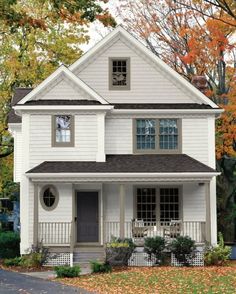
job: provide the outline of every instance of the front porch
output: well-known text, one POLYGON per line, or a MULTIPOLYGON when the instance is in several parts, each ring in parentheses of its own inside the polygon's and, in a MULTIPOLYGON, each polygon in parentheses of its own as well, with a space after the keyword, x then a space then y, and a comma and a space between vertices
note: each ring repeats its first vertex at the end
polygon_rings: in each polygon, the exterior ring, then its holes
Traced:
MULTIPOLYGON (((91 245, 102 246, 106 243, 111 241, 112 236, 122 238, 132 238, 135 243, 142 244, 145 237, 150 237, 161 236, 167 238, 172 238, 179 235, 184 236, 189 236, 198 243, 211 242, 211 236, 209 189, 209 183, 173 183, 139 183, 115 183, 67 184, 54 183, 49 185, 41 184, 37 185, 35 196, 38 200, 37 202, 38 206, 35 212, 34 242, 41 242, 46 246, 67 246, 74 247, 82 245, 91 245), (58 204, 52 209, 47 208, 43 202, 43 191, 47 191, 52 188, 51 192, 56 194, 58 204)), ((46 199, 48 202, 48 194, 46 199)))
POLYGON ((52 181, 46 183, 39 182, 33 184, 35 206, 33 212, 34 217, 33 238, 33 244, 42 243, 44 247, 49 247, 51 252, 66 254, 71 263, 100 258, 104 257, 104 245, 114 237, 125 238, 130 238, 139 246, 143 246, 145 237, 161 236, 169 240, 179 236, 189 236, 200 246, 207 241, 211 242, 212 238, 211 213, 210 188, 210 182, 184 181, 169 181, 165 183, 162 178, 162 182, 148 182, 118 183, 114 182, 92 183, 63 183, 52 181), (57 191, 58 203, 52 210, 47 210, 42 203, 42 198, 45 188, 52 187, 57 191))

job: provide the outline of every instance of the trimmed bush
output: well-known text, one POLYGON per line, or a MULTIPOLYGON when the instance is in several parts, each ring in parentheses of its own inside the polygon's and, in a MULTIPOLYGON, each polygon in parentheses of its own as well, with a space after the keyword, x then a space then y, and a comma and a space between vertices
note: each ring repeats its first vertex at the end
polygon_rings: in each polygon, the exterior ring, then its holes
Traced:
POLYGON ((95 273, 107 273, 112 271, 112 269, 111 265, 107 263, 103 263, 96 261, 91 261, 90 263, 92 272, 95 273))
POLYGON ((155 236, 157 237, 151 237, 145 238, 144 249, 144 251, 148 254, 150 261, 154 255, 155 258, 155 264, 160 265, 160 264, 164 264, 165 256, 164 252, 166 243, 164 238, 159 236, 155 236))
POLYGON ((0 232, 0 258, 14 258, 20 255, 20 237, 19 233, 15 232, 0 232))
POLYGON ((231 248, 228 246, 226 246, 225 247, 222 233, 219 233, 219 244, 215 247, 210 247, 205 250, 204 257, 205 264, 209 266, 212 265, 222 266, 226 264, 229 258, 231 253, 231 248))
POLYGON ((68 278, 77 277, 80 275, 81 271, 81 269, 79 265, 71 267, 69 266, 58 266, 54 268, 55 272, 56 272, 57 278, 61 278, 68 277, 68 278))
POLYGON ((185 266, 190 266, 190 264, 195 255, 196 246, 195 245, 195 241, 190 238, 191 237, 185 236, 178 236, 176 239, 171 242, 170 247, 171 252, 174 254, 179 263, 185 266))
POLYGON ((3 263, 5 266, 20 266, 21 264, 21 257, 14 257, 16 258, 6 259, 4 260, 3 263))
POLYGON ((135 248, 135 244, 133 243, 132 239, 124 238, 125 239, 117 238, 113 237, 111 241, 111 242, 106 244, 106 263, 110 264, 112 266, 118 266, 116 265, 122 266, 126 266, 128 265, 128 261, 132 254, 135 248))

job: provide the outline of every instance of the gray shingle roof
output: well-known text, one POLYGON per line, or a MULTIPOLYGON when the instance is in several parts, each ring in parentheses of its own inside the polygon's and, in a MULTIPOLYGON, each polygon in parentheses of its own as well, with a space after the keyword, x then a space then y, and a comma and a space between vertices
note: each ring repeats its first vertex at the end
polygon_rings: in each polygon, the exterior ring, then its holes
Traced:
POLYGON ((188 103, 175 103, 177 104, 169 103, 163 103, 143 104, 145 103, 139 104, 126 104, 122 103, 124 104, 113 104, 115 109, 212 109, 212 107, 211 106, 206 104, 188 103))
POLYGON ((91 100, 60 100, 54 99, 56 100, 34 100, 28 101, 24 104, 27 105, 102 105, 99 101, 91 100))
MULTIPOLYGON (((32 88, 16 88, 14 94, 12 98, 11 105, 12 106, 14 106, 15 105, 29 93, 32 91, 32 88)), ((21 117, 17 116, 14 111, 15 110, 11 109, 8 115, 8 123, 21 123, 21 117)))
POLYGON ((39 165, 28 171, 28 173, 98 173, 166 173, 181 173, 185 172, 209 173, 215 172, 215 170, 192 158, 184 154, 153 154, 149 155, 106 155, 106 162, 82 161, 46 161, 39 165))

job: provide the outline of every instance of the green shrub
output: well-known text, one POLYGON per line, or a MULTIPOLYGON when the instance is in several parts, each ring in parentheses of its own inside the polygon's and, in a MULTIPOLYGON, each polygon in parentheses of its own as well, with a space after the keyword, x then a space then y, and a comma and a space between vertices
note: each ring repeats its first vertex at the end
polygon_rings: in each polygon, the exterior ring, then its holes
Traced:
POLYGON ((19 233, 15 232, 1 232, 0 235, 0 258, 14 258, 20 255, 20 238, 19 233))
POLYGON ((42 264, 42 255, 41 253, 37 253, 33 252, 22 256, 21 259, 20 265, 23 267, 29 268, 32 267, 36 267, 36 268, 41 266, 42 264))
POLYGON ((204 257, 205 264, 209 266, 210 265, 215 265, 220 266, 225 265, 230 256, 231 252, 231 248, 228 246, 226 246, 225 247, 222 233, 219 233, 219 244, 215 247, 210 247, 205 250, 204 257))
POLYGON ((79 265, 71 267, 69 266, 58 266, 54 268, 55 271, 58 278, 62 278, 67 277, 71 278, 72 277, 78 277, 80 275, 81 271, 81 269, 79 265))
POLYGON ((189 237, 187 236, 179 236, 171 242, 170 247, 171 252, 174 254, 179 263, 185 266, 189 266, 193 257, 194 257, 196 248, 195 243, 196 242, 189 237))
POLYGON ((110 264, 106 263, 104 263, 96 261, 91 261, 90 263, 92 272, 95 273, 107 273, 112 271, 112 268, 110 264))
POLYGON ((155 236, 157 237, 151 237, 145 238, 144 246, 144 250, 148 255, 150 260, 154 256, 155 258, 155 263, 158 264, 163 264, 164 262, 165 256, 164 252, 166 243, 164 238, 159 236, 155 236))
POLYGON ((17 266, 21 265, 21 257, 14 257, 16 258, 6 259, 4 260, 3 263, 5 266, 17 266))

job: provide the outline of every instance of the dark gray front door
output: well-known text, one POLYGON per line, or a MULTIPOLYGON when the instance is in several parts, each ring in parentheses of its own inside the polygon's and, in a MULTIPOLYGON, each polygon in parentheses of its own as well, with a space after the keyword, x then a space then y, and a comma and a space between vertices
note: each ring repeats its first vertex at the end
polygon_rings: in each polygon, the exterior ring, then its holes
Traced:
POLYGON ((77 192, 77 242, 98 242, 99 240, 98 236, 99 234, 99 221, 98 198, 98 192, 77 192))

